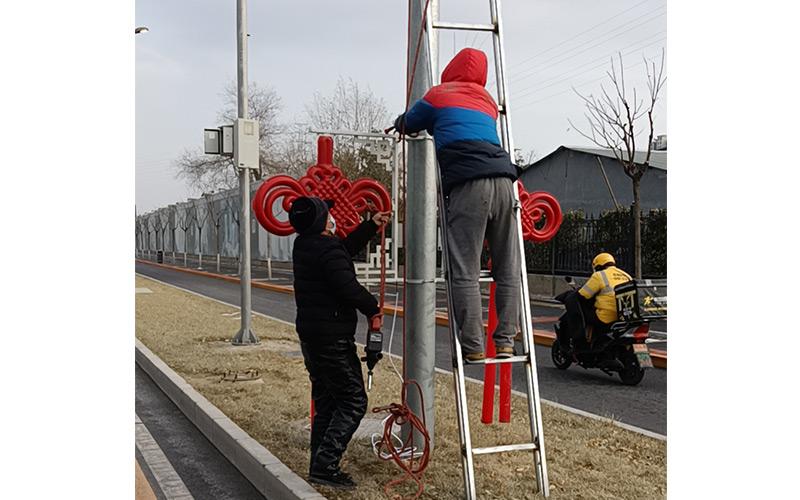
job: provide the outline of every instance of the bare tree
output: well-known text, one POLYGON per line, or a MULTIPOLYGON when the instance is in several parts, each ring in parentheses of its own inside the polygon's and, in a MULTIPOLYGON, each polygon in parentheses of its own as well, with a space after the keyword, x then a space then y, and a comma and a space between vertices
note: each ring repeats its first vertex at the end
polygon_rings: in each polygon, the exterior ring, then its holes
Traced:
MULTIPOLYGON (((280 98, 272 87, 261 88, 254 82, 250 82, 248 107, 250 119, 258 120, 260 136, 259 144, 260 154, 260 171, 253 173, 255 178, 279 172, 281 168, 276 157, 278 136, 282 132, 278 117, 281 107, 280 98)), ((220 155, 205 155, 196 150, 187 150, 175 161, 176 177, 185 179, 190 186, 202 192, 209 192, 235 188, 238 184, 238 172, 234 166, 232 157, 220 155)), ((235 83, 231 82, 225 88, 222 95, 224 105, 218 116, 218 121, 223 124, 232 124, 238 115, 237 98, 237 91, 235 83)))
POLYGON ((184 243, 183 247, 184 259, 184 267, 187 267, 187 251, 188 237, 187 239, 188 230, 192 224, 192 220, 193 216, 191 212, 189 212, 188 207, 184 207, 182 211, 178 221, 179 227, 183 230, 184 234, 184 243))
POLYGON ((296 178, 302 176, 306 169, 311 165, 315 163, 315 145, 307 123, 296 122, 286 125, 283 137, 279 144, 277 156, 279 164, 282 166, 284 173, 296 178))
MULTIPOLYGON (((194 221, 198 231, 198 269, 202 269, 202 242, 203 244, 202 235, 202 230, 208 217, 208 213, 204 206, 200 203, 200 199, 191 199, 191 203, 194 209, 194 221)), ((205 198, 206 192, 201 195, 205 198)))
POLYGON ((169 213, 167 208, 162 208, 164 209, 159 210, 157 215, 158 215, 159 222, 161 234, 161 250, 166 251, 165 237, 167 229, 169 228, 169 213))
MULTIPOLYGON (((152 232, 157 235, 156 230, 154 219, 152 214, 148 214, 147 219, 147 226, 148 248, 148 258, 150 255, 151 246, 150 233, 152 232)), ((155 247, 157 247, 158 242, 156 237, 155 247)))
MULTIPOLYGON (((333 92, 329 97, 316 92, 311 103, 306 106, 306 113, 311 127, 316 130, 343 130, 359 132, 375 132, 383 130, 390 122, 390 117, 383 99, 375 96, 369 87, 363 88, 351 78, 345 79, 340 76, 333 92)), ((337 137, 337 149, 334 153, 334 163, 339 166, 348 178, 352 180, 361 177, 369 177, 377 180, 388 186, 391 182, 390 175, 364 147, 356 147, 351 137, 337 137)))
POLYGON ((611 59, 611 70, 607 74, 613 86, 613 90, 610 94, 601 84, 601 96, 591 95, 585 96, 573 89, 585 104, 586 111, 585 117, 589 125, 588 132, 583 131, 570 121, 572 128, 601 148, 607 148, 611 150, 627 176, 632 179, 633 199, 635 277, 640 280, 642 273, 641 248, 641 223, 640 180, 648 169, 653 143, 654 127, 653 113, 659 94, 666 82, 664 71, 664 54, 662 49, 660 64, 644 58, 646 68, 648 93, 646 98, 640 98, 637 93, 637 89, 633 87, 632 94, 626 89, 622 53, 619 54, 619 69, 611 59), (637 139, 647 130, 646 152, 637 159, 636 154, 637 139), (646 119, 646 126, 640 129, 639 124, 646 119))
POLYGON ((143 245, 142 242, 143 238, 142 231, 141 218, 138 216, 136 216, 135 221, 136 249, 136 257, 139 258, 140 251, 143 245))
POLYGON ((147 252, 147 256, 149 256, 149 220, 147 215, 141 216, 142 238, 142 247, 143 253, 147 252))
POLYGON ((177 208, 174 204, 169 206, 169 223, 171 234, 172 259, 173 265, 176 261, 176 243, 175 232, 177 228, 177 208))
POLYGON ((365 89, 360 87, 352 78, 345 79, 340 76, 332 95, 324 96, 317 92, 310 104, 306 105, 306 111, 312 127, 326 129, 360 131, 375 131, 383 129, 387 125, 389 117, 384 100, 375 96, 369 87, 365 89))
MULTIPOLYGON (((237 240, 237 246, 241 246, 240 229, 240 217, 241 213, 240 209, 241 203, 241 197, 234 195, 225 197, 226 205, 231 216, 237 227, 237 231, 235 232, 237 240)), ((238 274, 242 274, 240 254, 242 252, 237 252, 238 274)))
POLYGON ((214 204, 213 193, 204 193, 203 197, 206 201, 206 207, 211 223, 215 230, 216 250, 216 272, 220 272, 220 228, 222 222, 222 218, 224 214, 224 210, 217 209, 214 204))
MULTIPOLYGON (((241 213, 239 209, 241 205, 241 200, 239 196, 234 195, 232 196, 227 196, 225 199, 226 204, 237 227, 239 226, 241 213)), ((238 230, 237 233, 238 236, 238 230)))

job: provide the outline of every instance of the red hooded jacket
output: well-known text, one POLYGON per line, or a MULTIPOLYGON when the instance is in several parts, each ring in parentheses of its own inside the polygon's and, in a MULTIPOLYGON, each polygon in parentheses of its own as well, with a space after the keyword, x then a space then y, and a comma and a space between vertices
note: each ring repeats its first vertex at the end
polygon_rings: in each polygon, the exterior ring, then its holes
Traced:
POLYGON ((451 61, 442 73, 441 84, 433 87, 404 114, 395 121, 395 127, 408 133, 426 130, 433 135, 437 152, 437 157, 442 173, 443 188, 446 194, 455 186, 472 179, 494 177, 507 177, 514 180, 518 177, 516 166, 512 164, 508 153, 502 148, 497 131, 497 105, 485 88, 487 73, 487 57, 482 51, 466 48, 459 52, 451 61))

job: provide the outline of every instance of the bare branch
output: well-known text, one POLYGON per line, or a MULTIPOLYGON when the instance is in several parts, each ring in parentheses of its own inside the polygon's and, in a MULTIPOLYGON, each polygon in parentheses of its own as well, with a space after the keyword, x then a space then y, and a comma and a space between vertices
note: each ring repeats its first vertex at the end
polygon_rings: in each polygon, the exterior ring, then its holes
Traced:
POLYGON ((361 88, 358 83, 351 79, 346 80, 340 76, 331 96, 324 96, 319 93, 315 94, 312 102, 306 106, 306 114, 312 127, 319 129, 343 129, 361 131, 373 131, 382 129, 389 122, 389 115, 384 100, 375 96, 369 87, 365 89, 361 88))

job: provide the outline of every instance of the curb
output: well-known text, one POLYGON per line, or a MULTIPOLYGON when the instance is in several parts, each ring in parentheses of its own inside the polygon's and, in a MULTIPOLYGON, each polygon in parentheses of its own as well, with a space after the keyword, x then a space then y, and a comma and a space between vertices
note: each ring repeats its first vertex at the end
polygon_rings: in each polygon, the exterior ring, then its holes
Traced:
POLYGON ((202 433, 266 498, 282 500, 324 500, 325 498, 304 480, 290 469, 227 417, 136 338, 136 362, 202 433))
MULTIPOLYGON (((134 260, 140 263, 206 277, 215 278, 234 283, 240 283, 240 279, 235 277, 208 272, 174 266, 166 264, 161 264, 138 258, 134 260)), ((533 329, 534 343, 548 347, 550 347, 555 339, 555 334, 545 330, 541 330, 533 329)), ((667 369, 667 352, 659 349, 649 349, 651 357, 654 367, 663 369, 667 369)), ((286 294, 293 294, 293 288, 288 286, 278 285, 256 282, 251 282, 252 288, 259 288, 286 294)), ((388 305, 384 305, 383 312, 389 314, 395 314, 400 317, 404 316, 404 308, 388 305)), ((449 320, 446 314, 436 313, 436 324, 440 326, 449 326, 449 320)))
POLYGON ((136 454, 137 461, 155 496, 160 500, 193 500, 194 498, 189 491, 186 486, 146 427, 136 414, 135 430, 136 454))

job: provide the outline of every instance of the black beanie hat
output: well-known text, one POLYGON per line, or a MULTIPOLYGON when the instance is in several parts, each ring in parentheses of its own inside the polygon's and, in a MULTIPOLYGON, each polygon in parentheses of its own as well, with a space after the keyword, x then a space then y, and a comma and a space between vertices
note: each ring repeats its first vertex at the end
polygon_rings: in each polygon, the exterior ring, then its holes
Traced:
POLYGON ((325 230, 327 224, 328 214, 328 210, 334 206, 333 202, 329 200, 324 201, 316 197, 299 197, 293 203, 289 213, 289 221, 293 228, 300 234, 318 234, 325 230))

